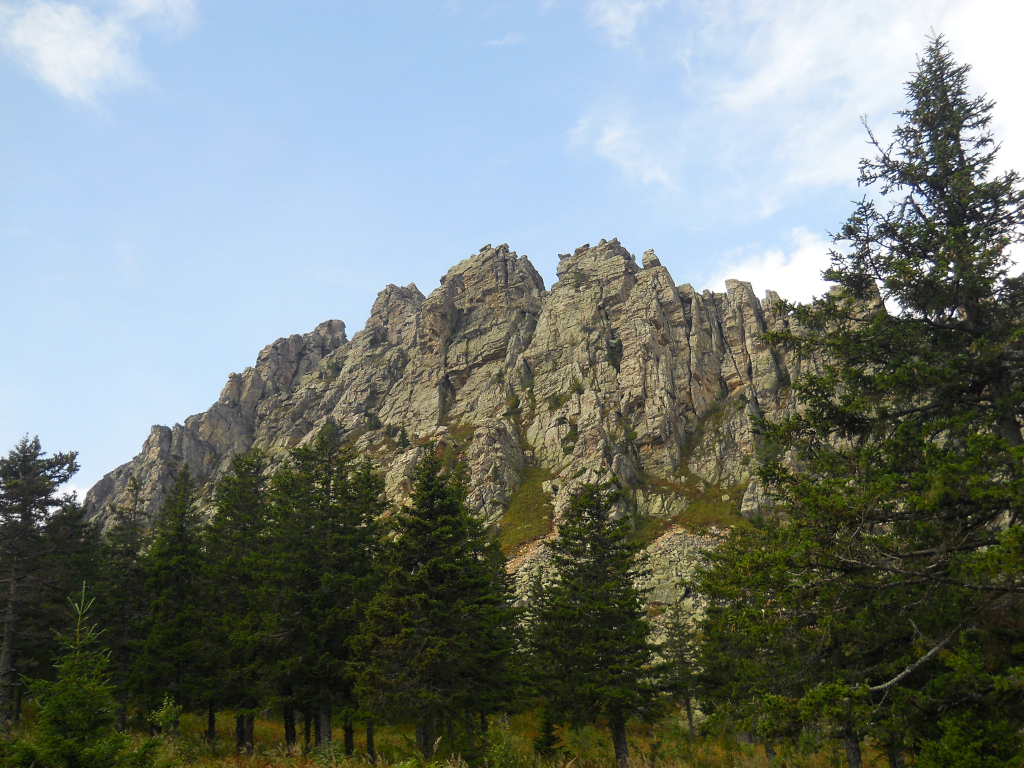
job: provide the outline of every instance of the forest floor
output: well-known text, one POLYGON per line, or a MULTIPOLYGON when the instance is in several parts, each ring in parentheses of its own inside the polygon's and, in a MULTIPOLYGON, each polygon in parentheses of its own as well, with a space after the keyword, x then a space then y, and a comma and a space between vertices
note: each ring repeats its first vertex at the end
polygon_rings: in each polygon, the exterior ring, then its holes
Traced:
MULTIPOLYGON (((285 748, 283 727, 279 719, 255 719, 255 754, 242 756, 234 754, 234 719, 223 712, 218 718, 217 739, 212 746, 204 739, 205 718, 184 715, 179 735, 163 744, 156 768, 186 765, 202 768, 271 768, 370 767, 365 752, 365 735, 357 725, 354 755, 344 756, 341 743, 341 723, 334 724, 335 744, 334 751, 313 750, 290 754, 285 748)), ((654 725, 634 725, 630 730, 631 768, 768 768, 769 762, 761 745, 716 738, 690 737, 684 720, 668 719, 654 725)), ((485 759, 470 762, 493 768, 615 768, 612 746, 607 730, 590 727, 561 731, 562 747, 560 754, 542 760, 531 748, 537 729, 535 717, 527 713, 492 725, 488 734, 489 748, 485 759)), ((467 768, 467 761, 447 756, 428 763, 416 750, 411 731, 393 726, 378 726, 374 738, 381 768, 467 768)), ((814 752, 787 755, 779 745, 779 756, 771 765, 775 768, 832 768, 847 764, 839 744, 826 744, 814 752)), ((866 745, 864 752, 864 768, 888 768, 887 759, 866 745)), ((298 736, 302 741, 301 723, 298 736)))

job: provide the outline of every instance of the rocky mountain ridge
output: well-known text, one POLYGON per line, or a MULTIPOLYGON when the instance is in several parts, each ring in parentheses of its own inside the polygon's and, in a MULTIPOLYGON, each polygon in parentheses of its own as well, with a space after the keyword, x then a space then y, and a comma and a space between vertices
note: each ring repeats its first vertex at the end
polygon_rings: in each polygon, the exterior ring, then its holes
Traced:
POLYGON ((276 340, 259 354, 255 366, 230 376, 216 404, 172 427, 154 426, 138 456, 104 476, 87 494, 86 501, 101 519, 123 498, 129 476, 137 477, 151 514, 160 506, 176 472, 185 462, 208 487, 227 470, 234 455, 257 446, 283 460, 288 450, 309 439, 328 418, 348 432, 357 450, 374 458, 384 470, 389 498, 399 504, 407 497, 411 472, 429 440, 469 465, 472 509, 498 528, 516 574, 524 582, 545 559, 544 538, 553 535, 560 514, 576 484, 616 479, 628 490, 622 512, 632 511, 651 543, 657 593, 658 568, 679 571, 679 552, 708 539, 687 531, 739 524, 760 514, 763 495, 753 475, 761 450, 751 417, 784 415, 794 406, 788 383, 799 374, 800 362, 764 344, 760 334, 786 324, 772 291, 759 301, 749 284, 731 279, 724 294, 676 284, 651 250, 640 262, 614 239, 560 255, 556 281, 548 291, 530 261, 503 246, 488 246, 451 268, 427 297, 415 286, 389 286, 379 293, 365 327, 348 340, 344 323, 330 319, 309 333, 276 340), (402 429, 412 444, 400 447, 402 429))

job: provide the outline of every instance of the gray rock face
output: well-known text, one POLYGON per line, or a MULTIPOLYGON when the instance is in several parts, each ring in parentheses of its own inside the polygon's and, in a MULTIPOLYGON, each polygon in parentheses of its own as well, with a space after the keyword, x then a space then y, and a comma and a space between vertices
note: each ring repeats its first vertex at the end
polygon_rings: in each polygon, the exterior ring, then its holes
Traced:
MULTIPOLYGON (((153 515, 168 491, 174 474, 185 462, 208 487, 227 470, 233 456, 257 446, 281 460, 331 418, 350 434, 356 448, 381 464, 390 498, 397 504, 408 498, 410 474, 428 439, 470 468, 470 507, 499 528, 517 493, 548 493, 556 524, 574 486, 615 479, 632 491, 622 510, 659 522, 668 533, 760 515, 765 498, 751 478, 759 460, 759 442, 751 427, 752 416, 782 416, 793 408, 788 382, 799 374, 794 360, 762 343, 760 335, 786 321, 772 310, 779 297, 770 292, 762 304, 746 282, 729 280, 726 293, 698 292, 688 285, 678 285, 651 250, 644 255, 643 266, 615 239, 560 256, 557 281, 548 291, 530 261, 503 246, 487 247, 451 268, 427 297, 415 286, 389 286, 379 294, 364 329, 348 340, 341 320, 325 321, 310 333, 280 339, 262 350, 254 367, 232 375, 212 408, 171 427, 154 427, 137 457, 103 477, 88 493, 86 501, 102 520, 122 498, 130 475, 138 478, 153 515), (414 445, 400 450, 396 439, 402 427, 414 445), (543 490, 526 480, 529 472, 544 473, 543 490)), ((513 566, 524 578, 545 560, 543 537, 509 542, 513 566)))

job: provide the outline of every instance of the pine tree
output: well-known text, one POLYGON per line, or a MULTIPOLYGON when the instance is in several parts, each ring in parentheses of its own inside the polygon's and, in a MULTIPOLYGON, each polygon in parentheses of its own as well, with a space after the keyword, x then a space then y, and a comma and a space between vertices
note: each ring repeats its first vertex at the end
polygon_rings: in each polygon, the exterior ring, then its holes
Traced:
MULTIPOLYGON (((433 754, 440 726, 445 728, 446 750, 455 751, 458 730, 470 737, 489 715, 508 705, 514 695, 517 676, 513 632, 515 617, 510 586, 500 550, 465 506, 466 487, 459 472, 445 472, 442 461, 432 451, 417 465, 411 504, 394 516, 392 532, 378 562, 380 589, 367 608, 366 619, 355 644, 360 671, 358 686, 361 702, 372 712, 415 724, 419 749, 429 758, 433 754)), ((464 742, 462 754, 475 746, 464 742)))
POLYGON ((658 708, 658 691, 654 679, 654 658, 646 617, 645 592, 636 585, 647 565, 640 547, 631 540, 632 526, 627 517, 616 521, 611 517, 619 493, 587 484, 575 494, 558 529, 559 537, 552 545, 552 579, 535 594, 531 614, 531 644, 534 678, 540 695, 550 712, 576 725, 606 720, 611 732, 618 768, 626 768, 629 754, 625 726, 631 718, 651 716, 658 708))
POLYGON ((762 689, 789 701, 777 711, 798 709, 804 722, 830 724, 846 744, 850 765, 860 765, 859 738, 869 732, 886 745, 895 765, 906 749, 928 753, 927 746, 969 731, 952 713, 962 713, 1012 734, 1024 721, 1024 708, 1015 679, 1024 631, 1021 611, 1024 496, 1024 281, 1010 276, 1008 246, 1024 238, 1024 194, 1018 174, 991 175, 997 149, 990 132, 992 102, 967 95, 968 67, 957 65, 941 36, 932 40, 907 87, 910 104, 890 146, 874 141, 878 156, 862 162, 860 181, 878 186, 879 200, 864 198, 838 234, 827 279, 839 284, 830 294, 804 307, 790 307, 793 330, 771 336, 818 363, 794 385, 804 408, 781 423, 763 425, 766 440, 796 450, 796 469, 772 462, 762 472, 785 524, 740 538, 717 551, 704 587, 712 600, 707 637, 723 639, 728 627, 749 631, 746 681, 725 674, 718 700, 737 682, 748 694, 762 689), (765 547, 753 553, 744 543, 765 547))
POLYGON ((70 498, 56 495, 59 487, 70 479, 78 469, 77 453, 60 453, 48 458, 42 450, 38 437, 31 440, 26 436, 0 462, 0 565, 5 580, 4 619, 2 642, 0 649, 0 720, 7 725, 15 715, 16 681, 15 673, 17 656, 21 649, 21 620, 27 606, 31 605, 37 596, 38 578, 46 549, 42 543, 44 526, 55 512, 70 502, 70 498))

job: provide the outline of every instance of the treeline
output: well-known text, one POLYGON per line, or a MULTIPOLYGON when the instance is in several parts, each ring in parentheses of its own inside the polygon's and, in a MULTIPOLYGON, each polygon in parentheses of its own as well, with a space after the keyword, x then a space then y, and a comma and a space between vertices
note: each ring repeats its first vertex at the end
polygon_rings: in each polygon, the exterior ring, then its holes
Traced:
POLYGON ((546 740, 537 747, 548 753, 557 747, 556 724, 608 723, 620 764, 627 760, 626 721, 663 711, 665 695, 655 667, 643 592, 635 585, 645 563, 630 540, 631 520, 612 521, 616 490, 585 485, 575 497, 553 550, 552 580, 534 585, 530 611, 518 608, 498 540, 464 507, 467 490, 460 468, 446 467, 439 451, 429 451, 416 468, 411 502, 389 514, 381 476, 347 447, 341 430, 330 422, 273 473, 260 450, 236 457, 212 494, 212 514, 203 520, 195 479, 182 467, 150 528, 137 481, 129 481, 127 502, 109 507, 105 530, 87 521, 75 500, 55 497, 56 488, 75 470, 73 454, 44 457, 38 441, 25 439, 0 462, 3 563, 11 572, 4 646, 3 715, 15 724, 19 718, 23 677, 50 677, 62 666, 52 638, 83 614, 69 611, 66 596, 85 583, 90 603, 87 620, 96 626, 110 688, 113 729, 155 729, 159 712, 193 711, 208 717, 207 739, 215 739, 218 712, 234 713, 237 751, 252 753, 255 715, 271 708, 281 715, 288 748, 332 747, 332 724, 341 721, 343 753, 352 755, 356 722, 366 728, 366 756, 375 761, 374 724, 381 721, 414 725, 417 747, 428 759, 438 750, 472 760, 482 754, 490 717, 544 701, 546 740))

